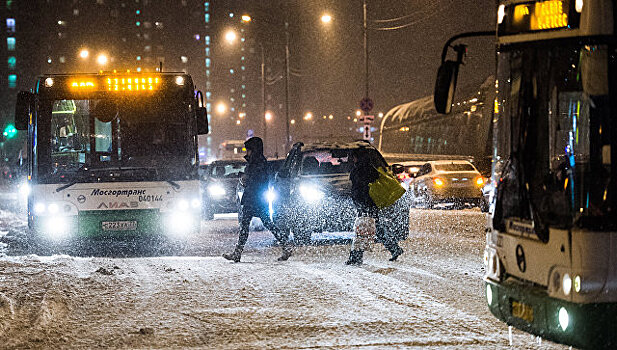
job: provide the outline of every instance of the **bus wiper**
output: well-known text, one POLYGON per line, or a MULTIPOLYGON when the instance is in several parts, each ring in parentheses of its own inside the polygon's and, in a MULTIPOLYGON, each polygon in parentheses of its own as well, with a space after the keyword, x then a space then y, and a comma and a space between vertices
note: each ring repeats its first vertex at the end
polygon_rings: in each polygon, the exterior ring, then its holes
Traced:
POLYGON ((180 189, 181 186, 175 182, 171 180, 166 180, 167 184, 168 183, 176 189, 180 189))
POLYGON ((76 179, 75 179, 69 183, 56 188, 55 192, 59 192, 72 186, 78 183, 82 180, 83 177, 88 174, 88 168, 86 168, 83 164, 77 171, 77 175, 76 179))

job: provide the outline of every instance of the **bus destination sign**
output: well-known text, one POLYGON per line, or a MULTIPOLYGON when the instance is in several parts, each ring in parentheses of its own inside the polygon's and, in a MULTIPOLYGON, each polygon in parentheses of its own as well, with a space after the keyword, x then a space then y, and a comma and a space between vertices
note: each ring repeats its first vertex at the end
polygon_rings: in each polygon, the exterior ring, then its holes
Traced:
POLYGON ((572 5, 570 0, 546 0, 512 5, 501 9, 503 17, 499 26, 499 34, 503 35, 552 30, 577 28, 580 20, 580 13, 576 12, 572 5))

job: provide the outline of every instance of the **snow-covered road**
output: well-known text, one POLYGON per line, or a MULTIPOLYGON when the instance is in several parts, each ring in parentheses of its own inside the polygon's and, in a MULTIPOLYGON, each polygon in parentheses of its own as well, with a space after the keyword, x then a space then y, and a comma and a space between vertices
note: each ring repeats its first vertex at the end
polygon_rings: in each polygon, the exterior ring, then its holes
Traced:
MULTIPOLYGON (((481 282, 485 217, 477 210, 412 210, 410 236, 404 243, 405 254, 396 262, 388 262, 389 254, 380 246, 367 253, 363 267, 344 266, 349 249, 349 235, 320 237, 314 245, 298 247, 288 262, 275 262, 280 251, 267 231, 252 233, 242 263, 233 264, 218 256, 234 246, 237 221, 231 216, 204 223, 201 235, 186 238, 186 242, 161 249, 165 256, 145 256, 137 251, 101 255, 126 257, 91 257, 20 255, 25 249, 19 235, 24 225, 23 219, 0 209, 0 348, 232 348, 415 348, 509 348, 508 327, 498 322, 486 309, 481 282)), ((529 335, 514 330, 514 347, 519 348, 566 348, 547 342, 539 343, 529 335)))

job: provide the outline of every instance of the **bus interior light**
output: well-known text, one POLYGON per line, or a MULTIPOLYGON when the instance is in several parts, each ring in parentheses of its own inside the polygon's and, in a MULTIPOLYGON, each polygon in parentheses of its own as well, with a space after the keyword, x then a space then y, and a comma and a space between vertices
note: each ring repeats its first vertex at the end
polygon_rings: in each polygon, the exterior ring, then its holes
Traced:
POLYGON ((575 9, 577 13, 581 13, 584 5, 584 0, 576 0, 575 5, 575 9))
POLYGON ((562 287, 564 295, 568 296, 570 294, 572 287, 572 280, 569 274, 567 273, 566 272, 563 276, 562 281, 562 287))
POLYGON ((51 88, 54 84, 54 79, 52 78, 46 78, 44 83, 46 87, 51 88))
POLYGON ((180 86, 184 85, 185 81, 184 77, 182 76, 176 76, 175 79, 175 83, 180 86))
POLYGON ((498 21, 498 24, 500 24, 502 23, 505 16, 505 4, 504 6, 503 4, 499 6, 498 11, 497 17, 498 21))

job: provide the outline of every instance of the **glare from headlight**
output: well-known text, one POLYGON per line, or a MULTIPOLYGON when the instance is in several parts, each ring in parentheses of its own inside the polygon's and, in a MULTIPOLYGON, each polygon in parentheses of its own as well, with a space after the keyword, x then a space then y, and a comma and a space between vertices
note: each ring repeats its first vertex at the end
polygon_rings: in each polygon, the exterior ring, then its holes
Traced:
POLYGON ((68 224, 66 217, 60 216, 52 216, 47 219, 45 223, 45 232, 50 238, 55 239, 60 239, 64 237, 68 234, 69 229, 68 224))
POLYGON ((44 213, 46 209, 46 207, 44 203, 36 203, 34 207, 34 212, 36 215, 40 215, 44 213))
POLYGON ((210 185, 208 188, 209 194, 213 197, 220 197, 225 195, 226 193, 225 189, 220 185, 210 185))
POLYGON ((19 189, 20 195, 23 197, 28 197, 28 196, 30 193, 30 187, 28 183, 27 182, 23 182, 25 183, 22 183, 19 189))
POLYGON ((574 288, 577 293, 579 293, 581 289, 581 278, 578 274, 574 279, 574 288))
POLYGON ((276 195, 274 189, 270 188, 266 191, 265 197, 266 196, 267 201, 270 203, 274 202, 276 195))
POLYGON ((189 202, 183 199, 182 199, 177 202, 177 208, 182 211, 186 211, 189 207, 189 202))
POLYGON ((324 193, 315 186, 307 185, 300 185, 299 190, 301 195, 306 201, 311 202, 316 202, 320 200, 324 197, 324 193))
POLYGON ((191 200, 191 205, 193 208, 197 208, 201 207, 201 201, 199 199, 195 198, 191 200))
POLYGON ((180 213, 175 213, 167 218, 167 231, 171 234, 181 234, 188 233, 195 225, 195 217, 189 213, 185 212, 178 212, 180 213))
POLYGON ((568 273, 566 273, 563 275, 562 282, 562 286, 564 295, 569 295, 572 287, 572 282, 571 278, 568 273))
POLYGON ((559 317, 559 324, 563 331, 565 331, 567 328, 569 324, 569 316, 567 310, 563 307, 562 306, 559 310, 558 319, 559 317))
POLYGON ((53 214, 58 213, 59 209, 58 205, 54 203, 50 204, 49 204, 48 208, 47 208, 50 214, 53 214))

